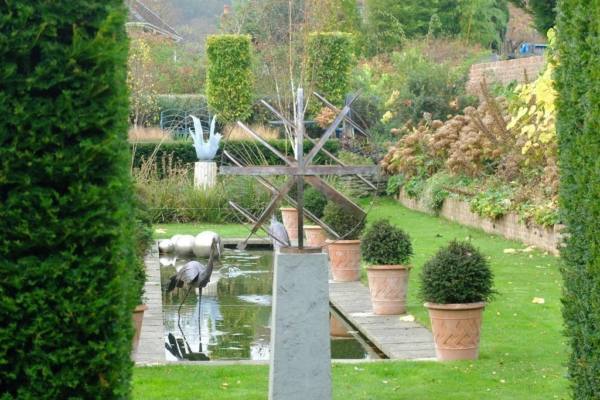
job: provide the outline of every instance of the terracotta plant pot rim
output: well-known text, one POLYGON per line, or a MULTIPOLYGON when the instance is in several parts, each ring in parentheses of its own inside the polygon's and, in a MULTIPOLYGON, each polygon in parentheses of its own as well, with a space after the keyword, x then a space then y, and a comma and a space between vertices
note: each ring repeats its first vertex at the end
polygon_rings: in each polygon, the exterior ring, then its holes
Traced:
POLYGON ((336 240, 328 239, 327 238, 326 243, 331 245, 331 244, 335 245, 336 244, 358 244, 362 241, 360 240, 336 240))
POLYGON ((282 207, 281 206, 280 211, 297 211, 297 209, 293 207, 282 207))
POLYGON ((485 302, 466 303, 460 303, 444 304, 425 302, 424 306, 430 309, 449 310, 464 310, 477 309, 484 308, 486 304, 485 302))
POLYGON ((367 270, 397 270, 408 270, 412 269, 412 265, 394 264, 386 265, 388 264, 384 265, 371 265, 367 267, 367 270))
POLYGON ((134 312, 143 312, 147 310, 149 308, 147 304, 140 304, 135 307, 134 312))
POLYGON ((307 230, 321 230, 324 229, 317 225, 304 225, 304 229, 307 230))

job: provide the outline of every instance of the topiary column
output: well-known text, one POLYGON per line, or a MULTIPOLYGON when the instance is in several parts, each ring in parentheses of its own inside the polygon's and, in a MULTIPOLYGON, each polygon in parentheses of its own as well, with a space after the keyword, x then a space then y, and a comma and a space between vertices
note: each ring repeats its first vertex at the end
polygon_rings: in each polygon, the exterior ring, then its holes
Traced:
MULTIPOLYGON (((332 103, 337 106, 343 106, 345 97, 349 90, 349 85, 350 73, 352 68, 353 50, 352 35, 348 33, 337 32, 311 33, 308 42, 308 71, 309 79, 315 91, 327 98, 332 103)), ((314 104, 321 105, 317 100, 314 104)))
POLYGON ((600 2, 596 0, 563 0, 558 2, 557 40, 559 59, 556 76, 556 86, 558 91, 557 110, 557 130, 559 142, 560 186, 560 204, 563 220, 567 227, 566 246, 561 253, 565 262, 563 273, 565 284, 563 302, 563 312, 566 328, 572 350, 569 365, 569 374, 575 399, 600 399, 600 157, 600 24, 600 2))
POLYGON ((130 396, 132 314, 139 287, 131 278, 136 268, 132 239, 132 194, 128 165, 130 157, 126 140, 128 108, 126 82, 127 41, 125 29, 126 11, 122 0, 99 0, 39 1, 21 0, 0 3, 0 131, 0 395, 1 399, 121 399, 130 396))
POLYGON ((217 114, 219 122, 232 122, 246 119, 251 115, 252 99, 252 86, 253 88, 251 65, 251 44, 249 35, 229 35, 215 35, 209 36, 206 43, 207 63, 206 97, 211 111, 217 114))

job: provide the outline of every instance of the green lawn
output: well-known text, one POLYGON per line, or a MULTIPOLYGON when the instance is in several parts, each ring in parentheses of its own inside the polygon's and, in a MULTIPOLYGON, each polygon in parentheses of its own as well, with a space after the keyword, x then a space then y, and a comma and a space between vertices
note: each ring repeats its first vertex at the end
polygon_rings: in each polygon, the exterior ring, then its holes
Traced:
MULTIPOLYGON (((417 297, 418 274, 423 264, 440 246, 453 239, 469 239, 488 256, 496 276, 496 288, 499 294, 485 310, 480 360, 472 362, 439 363, 429 362, 386 362, 354 365, 338 364, 333 367, 334 399, 568 399, 568 384, 565 378, 567 350, 561 331, 562 325, 560 310, 561 278, 558 268, 560 259, 537 251, 512 253, 510 249, 522 250, 526 246, 443 220, 406 209, 389 199, 379 199, 369 214, 369 220, 385 218, 400 226, 410 233, 415 248, 414 267, 410 283, 409 310, 422 323, 429 325, 427 314, 417 297), (544 304, 532 304, 533 297, 544 298, 544 304)), ((178 366, 136 368, 134 374, 134 399, 195 399, 199 398, 222 399, 266 399, 268 368, 259 366, 234 366, 214 367, 178 366)))

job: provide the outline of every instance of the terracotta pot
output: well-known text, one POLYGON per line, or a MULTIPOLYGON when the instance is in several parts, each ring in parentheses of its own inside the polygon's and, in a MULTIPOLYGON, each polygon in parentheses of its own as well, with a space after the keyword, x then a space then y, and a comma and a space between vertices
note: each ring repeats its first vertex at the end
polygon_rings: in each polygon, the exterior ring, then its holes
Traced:
POLYGON ((288 233, 288 235, 291 241, 295 241, 298 240, 298 214, 297 209, 290 207, 282 207, 280 209, 282 217, 282 221, 288 233))
POLYGON ((324 230, 320 226, 316 225, 307 225, 303 227, 306 237, 306 246, 311 247, 316 247, 321 248, 325 245, 327 238, 324 230))
POLYGON ((327 240, 328 250, 332 275, 335 281, 343 282, 358 281, 360 278, 360 240, 341 240, 337 241, 327 240))
POLYGON ((478 359, 481 324, 482 320, 482 312, 485 306, 485 302, 479 302, 475 303, 455 304, 446 304, 424 303, 429 310, 437 357, 439 361, 478 359))
POLYGON ((402 314, 406 312, 406 299, 410 266, 396 265, 376 265, 368 268, 367 272, 373 312, 378 315, 389 315, 402 314))
POLYGON ((148 308, 147 304, 142 304, 135 307, 133 314, 133 321, 135 329, 133 340, 133 353, 136 354, 138 347, 140 338, 142 326, 144 313, 148 308))
POLYGON ((331 313, 330 318, 330 335, 334 337, 352 337, 344 323, 337 317, 331 313))

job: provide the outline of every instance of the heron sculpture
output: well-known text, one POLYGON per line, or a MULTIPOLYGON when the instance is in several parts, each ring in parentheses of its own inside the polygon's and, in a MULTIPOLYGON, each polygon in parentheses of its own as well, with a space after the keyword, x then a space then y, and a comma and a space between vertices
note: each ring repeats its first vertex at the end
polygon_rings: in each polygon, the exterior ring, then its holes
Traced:
POLYGON ((208 358, 202 351, 201 334, 199 344, 199 353, 194 353, 188 343, 180 323, 181 317, 181 309, 190 291, 196 288, 199 292, 198 308, 199 322, 199 335, 200 333, 200 315, 202 295, 202 289, 206 287, 210 281, 215 260, 220 257, 221 247, 219 236, 213 238, 207 266, 197 261, 191 261, 185 264, 176 274, 171 277, 166 290, 167 294, 177 288, 181 288, 187 285, 187 290, 178 309, 178 327, 184 340, 177 340, 170 332, 168 336, 168 342, 164 345, 176 358, 192 360, 208 360, 208 358))
POLYGON ((275 215, 272 215, 271 222, 269 228, 269 235, 272 241, 274 251, 277 252, 282 247, 289 247, 291 244, 288 233, 285 227, 282 223, 278 221, 275 215))

